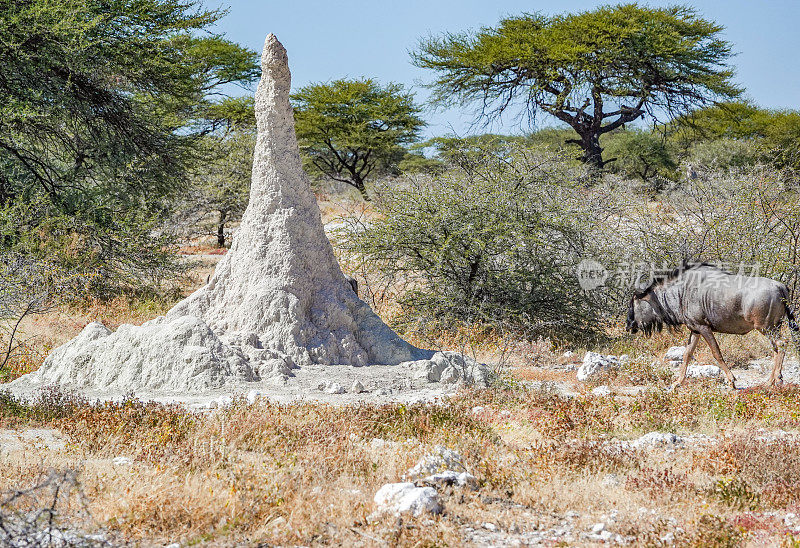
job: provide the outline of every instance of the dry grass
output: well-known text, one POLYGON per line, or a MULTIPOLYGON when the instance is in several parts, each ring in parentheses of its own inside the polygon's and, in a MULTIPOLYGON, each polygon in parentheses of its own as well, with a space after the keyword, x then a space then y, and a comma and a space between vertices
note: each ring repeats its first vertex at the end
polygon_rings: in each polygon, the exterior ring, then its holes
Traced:
POLYGON ((579 511, 574 527, 584 531, 614 510, 618 515, 612 529, 624 535, 654 542, 672 530, 681 545, 734 545, 754 537, 779 542, 787 531, 780 518, 769 517, 768 510, 787 512, 800 508, 800 440, 790 436, 766 438, 758 433, 759 427, 797 429, 800 416, 796 404, 800 391, 796 386, 773 392, 755 390, 735 393, 700 386, 678 393, 648 392, 632 398, 614 400, 586 396, 564 399, 542 391, 500 389, 466 392, 443 404, 331 407, 323 405, 235 404, 232 408, 198 416, 183 409, 134 401, 94 406, 53 391, 27 406, 6 397, 0 401, 0 426, 19 428, 34 426, 58 428, 68 439, 67 451, 30 450, 10 453, 0 474, 0 489, 33 483, 46 467, 78 469, 81 488, 96 522, 127 542, 235 543, 460 545, 463 525, 493 522, 504 531, 530 530, 532 515, 543 529, 557 525, 567 511, 579 511), (395 481, 436 443, 456 449, 482 484, 478 491, 444 490, 445 513, 429 521, 383 517, 371 521, 372 496, 382 484, 395 481), (718 444, 669 452, 628 448, 615 441, 653 430, 669 430, 684 434, 701 432, 720 437, 718 444), (130 466, 114 466, 111 461, 117 455, 133 459, 130 466), (620 477, 615 486, 603 483, 607 473, 620 477), (375 437, 395 443, 373 446, 375 437))

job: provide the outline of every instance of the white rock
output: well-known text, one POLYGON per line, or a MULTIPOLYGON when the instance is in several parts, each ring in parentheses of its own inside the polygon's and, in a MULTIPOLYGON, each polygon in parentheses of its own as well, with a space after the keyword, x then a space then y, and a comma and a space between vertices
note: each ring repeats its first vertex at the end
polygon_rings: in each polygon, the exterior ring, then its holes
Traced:
POLYGON ((719 367, 709 364, 704 365, 692 365, 688 366, 687 371, 687 376, 697 378, 711 378, 720 376, 721 371, 719 367))
POLYGON ((374 497, 374 501, 377 506, 378 513, 391 513, 397 515, 404 513, 409 513, 416 517, 429 513, 435 514, 441 512, 442 508, 436 490, 430 487, 416 487, 412 482, 387 484, 381 487, 374 497))
POLYGON ((591 393, 596 396, 600 396, 603 397, 611 395, 611 389, 606 385, 601 385, 592 389, 591 393))
POLYGON ((366 391, 364 385, 359 381, 357 380, 353 382, 349 391, 351 393, 358 394, 362 393, 366 391))
POLYGON ((492 523, 487 522, 482 524, 482 527, 487 530, 493 532, 497 530, 497 526, 496 525, 492 523))
POLYGON ((614 368, 620 365, 620 358, 610 355, 603 355, 590 351, 585 354, 582 365, 578 368, 577 377, 578 381, 586 381, 597 375, 600 371, 614 368))
POLYGON ((483 406, 476 406, 471 409, 471 413, 475 414, 479 414, 485 411, 485 407, 483 406))
POLYGON ((609 531, 605 530, 599 534, 599 535, 602 540, 607 541, 611 539, 613 535, 613 533, 609 531))
POLYGON ((567 351, 563 353, 562 357, 566 359, 570 359, 576 356, 575 352, 569 351, 567 351))
POLYGON ((222 395, 216 399, 217 407, 224 409, 233 406, 233 398, 229 395, 222 395))
POLYGON ((318 385, 318 389, 328 394, 344 394, 346 391, 344 387, 337 383, 332 381, 327 381, 318 385))
POLYGON ((602 480, 602 485, 608 487, 617 486, 621 483, 618 474, 609 473, 604 476, 602 480))
POLYGON ((605 523, 601 522, 594 524, 592 528, 592 534, 594 534, 598 535, 605 530, 605 523))
POLYGON ((425 477, 421 481, 424 483, 435 485, 452 485, 462 487, 467 487, 472 489, 476 489, 478 485, 477 479, 472 475, 466 472, 456 472, 452 470, 445 470, 445 471, 425 477))
POLYGON ((673 362, 677 361, 678 363, 682 361, 686 351, 686 346, 674 346, 669 348, 668 349, 663 357, 665 361, 673 362))
POLYGON ((420 459, 417 464, 406 472, 405 479, 413 480, 447 471, 451 471, 466 472, 463 462, 463 458, 457 452, 440 445, 435 447, 433 452, 420 459))
POLYGON ((633 447, 643 448, 659 446, 671 446, 683 443, 683 439, 675 434, 674 433, 650 432, 640 437, 631 444, 633 447))
POLYGON ((116 466, 125 466, 130 465, 132 464, 132 460, 128 457, 122 456, 117 456, 112 459, 112 463, 116 466))
POLYGON ((252 405, 255 404, 262 395, 260 391, 255 389, 251 389, 247 394, 246 398, 248 403, 248 404, 252 405))
POLYGON ((429 359, 403 363, 402 365, 413 369, 415 378, 427 380, 429 382, 440 382, 446 384, 453 384, 461 382, 468 385, 486 386, 490 383, 493 373, 491 368, 457 352, 444 351, 437 352, 429 359))

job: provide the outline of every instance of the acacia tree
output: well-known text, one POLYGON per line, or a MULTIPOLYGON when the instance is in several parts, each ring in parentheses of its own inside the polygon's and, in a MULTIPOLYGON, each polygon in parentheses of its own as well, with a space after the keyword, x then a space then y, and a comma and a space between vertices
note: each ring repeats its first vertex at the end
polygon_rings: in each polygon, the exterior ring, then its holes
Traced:
POLYGON ((215 130, 214 108, 230 84, 247 86, 259 76, 257 53, 206 31, 226 12, 204 9, 200 0, 0 0, 0 159, 0 212, 28 203, 40 203, 29 220, 30 230, 4 232, 0 251, 18 250, 23 243, 31 255, 52 256, 54 242, 63 242, 70 258, 77 247, 87 252, 77 261, 86 266, 103 256, 103 280, 113 278, 113 272, 138 284, 163 258, 164 243, 149 220, 157 220, 173 197, 185 190, 190 167, 206 160, 205 151, 197 145, 201 137, 215 130), (136 241, 138 250, 127 246, 136 241), (40 234, 39 242, 29 241, 40 234))
POLYGON ((365 184, 368 178, 384 172, 403 158, 407 152, 404 146, 415 141, 425 123, 419 116, 421 110, 414 102, 414 94, 404 91, 403 85, 392 83, 383 86, 371 79, 341 79, 328 83, 307 85, 292 95, 298 140, 308 167, 333 179, 347 184, 357 189, 365 199, 369 199, 365 184))
POLYGON ((216 130, 202 137, 201 145, 207 160, 196 166, 190 177, 190 186, 176 213, 176 219, 180 225, 188 225, 204 234, 215 234, 218 247, 225 247, 227 243, 225 229, 231 223, 240 219, 248 204, 256 131, 253 97, 228 99, 215 106, 213 112, 216 130))
POLYGON ((473 33, 450 34, 421 40, 417 51, 412 53, 414 64, 437 72, 437 78, 431 85, 434 103, 445 106, 479 103, 480 117, 495 118, 513 104, 523 102, 531 119, 540 111, 552 115, 575 130, 579 137, 571 141, 583 148, 583 162, 599 167, 604 165, 599 137, 647 114, 674 116, 714 102, 738 96, 742 91, 732 83, 733 71, 726 63, 732 53, 731 46, 720 37, 723 27, 701 17, 690 7, 650 8, 632 4, 605 6, 592 11, 552 16, 527 14, 502 20, 497 28, 485 28, 473 33))

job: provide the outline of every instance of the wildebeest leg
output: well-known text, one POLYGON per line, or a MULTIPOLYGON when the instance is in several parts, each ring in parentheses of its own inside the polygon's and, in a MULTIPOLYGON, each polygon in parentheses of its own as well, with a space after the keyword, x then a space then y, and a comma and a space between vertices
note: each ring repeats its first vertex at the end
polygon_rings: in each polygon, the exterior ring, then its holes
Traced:
POLYGON ((780 333, 779 328, 772 328, 772 329, 760 331, 768 337, 773 347, 774 365, 767 384, 771 386, 782 383, 782 368, 785 357, 787 343, 780 333))
POLYGON ((691 331, 686 350, 683 357, 683 361, 679 371, 678 379, 670 388, 675 389, 685 381, 688 365, 699 341, 700 337, 698 333, 691 331))
POLYGON ((730 369, 724 360, 717 342, 710 328, 705 327, 698 330, 708 344, 713 356, 720 366, 725 374, 731 389, 735 389, 735 378, 730 369))

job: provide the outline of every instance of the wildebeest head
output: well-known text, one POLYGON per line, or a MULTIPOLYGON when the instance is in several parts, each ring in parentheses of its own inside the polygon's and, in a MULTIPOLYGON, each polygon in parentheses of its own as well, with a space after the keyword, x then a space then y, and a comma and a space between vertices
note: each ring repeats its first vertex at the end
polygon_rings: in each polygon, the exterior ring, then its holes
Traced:
POLYGON ((631 299, 628 309, 626 328, 630 333, 636 333, 641 330, 648 334, 654 330, 660 329, 662 322, 661 318, 644 295, 639 294, 635 294, 631 299))

